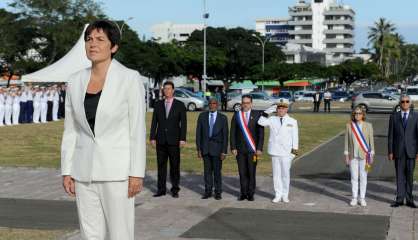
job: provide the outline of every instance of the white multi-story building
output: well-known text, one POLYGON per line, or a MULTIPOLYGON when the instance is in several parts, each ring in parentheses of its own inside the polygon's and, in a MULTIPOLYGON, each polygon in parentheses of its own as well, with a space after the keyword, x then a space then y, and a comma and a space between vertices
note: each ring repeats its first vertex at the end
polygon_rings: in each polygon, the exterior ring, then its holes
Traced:
POLYGON ((256 22, 256 31, 260 33, 262 36, 269 37, 269 41, 274 43, 278 45, 284 45, 288 42, 289 38, 289 27, 288 23, 289 19, 287 18, 270 18, 268 19, 257 19, 256 22))
MULTIPOLYGON (((355 11, 349 6, 340 4, 335 0, 311 0, 309 3, 304 0, 299 0, 294 6, 289 7, 289 20, 282 19, 275 22, 266 20, 263 22, 259 20, 256 21, 256 31, 263 35, 267 36, 270 31, 272 35, 279 34, 270 30, 275 28, 282 30, 286 29, 286 41, 281 40, 280 45, 284 45, 287 43, 302 45, 318 53, 323 52, 326 56, 326 64, 330 65, 339 63, 352 56, 354 52, 354 43, 355 11)), ((289 46, 293 50, 288 52, 293 52, 294 46, 289 46)))
POLYGON ((174 40, 181 42, 186 41, 190 36, 193 31, 198 30, 203 30, 204 26, 203 24, 177 24, 170 22, 162 22, 164 23, 157 24, 151 27, 151 30, 153 34, 153 38, 159 43, 165 43, 170 42, 174 40))

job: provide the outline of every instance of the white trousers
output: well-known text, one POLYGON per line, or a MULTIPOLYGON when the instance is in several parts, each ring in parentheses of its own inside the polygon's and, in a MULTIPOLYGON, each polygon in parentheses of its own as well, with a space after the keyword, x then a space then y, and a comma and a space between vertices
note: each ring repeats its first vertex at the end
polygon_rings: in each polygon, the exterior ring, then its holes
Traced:
POLYGON ((33 122, 35 123, 39 123, 40 121, 41 107, 39 102, 33 102, 33 110, 34 108, 33 117, 33 122))
POLYGON ((48 107, 47 103, 41 103, 40 114, 41 112, 41 121, 42 123, 46 123, 47 121, 47 115, 48 107))
POLYGON ((13 104, 13 112, 12 119, 13 125, 18 125, 19 123, 20 107, 20 105, 18 104, 13 104))
POLYGON ((58 111, 59 103, 55 101, 53 103, 52 115, 53 121, 58 121, 58 111))
POLYGON ((5 111, 4 107, 5 109, 4 105, 0 105, 0 126, 4 126, 4 121, 5 111))
POLYGON ((292 156, 272 156, 273 181, 274 189, 276 198, 277 197, 288 198, 289 193, 290 181, 290 171, 291 165, 293 158, 292 156))
POLYGON ((76 191, 76 200, 77 204, 81 235, 83 240, 134 240, 134 217, 135 213, 134 202, 134 198, 128 198, 128 181, 93 182, 91 183, 76 181, 75 189, 76 191))
POLYGON ((5 124, 7 125, 11 125, 12 109, 12 105, 10 105, 6 104, 5 107, 5 124))
POLYGON ((351 182, 352 186, 352 195, 353 199, 357 199, 358 198, 358 194, 359 186, 360 184, 360 197, 361 199, 365 199, 367 183, 367 173, 365 169, 365 167, 366 161, 364 160, 355 158, 350 161, 351 182))

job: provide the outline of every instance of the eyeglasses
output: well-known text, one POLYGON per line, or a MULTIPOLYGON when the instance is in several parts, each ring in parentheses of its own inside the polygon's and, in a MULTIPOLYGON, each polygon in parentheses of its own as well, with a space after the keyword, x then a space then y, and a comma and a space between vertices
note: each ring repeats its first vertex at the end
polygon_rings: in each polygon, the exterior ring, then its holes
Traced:
POLYGON ((357 112, 353 115, 362 115, 364 113, 359 112, 357 112))
POLYGON ((401 101, 401 103, 409 103, 411 101, 407 100, 405 101, 401 101))

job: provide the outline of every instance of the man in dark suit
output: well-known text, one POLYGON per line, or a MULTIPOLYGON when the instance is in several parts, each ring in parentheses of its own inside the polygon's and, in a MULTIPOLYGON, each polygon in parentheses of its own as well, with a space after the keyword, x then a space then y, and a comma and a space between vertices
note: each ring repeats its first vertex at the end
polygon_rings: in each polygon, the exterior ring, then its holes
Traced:
POLYGON ((150 141, 153 146, 156 146, 158 170, 158 190, 154 197, 159 197, 166 194, 167 161, 169 160, 170 164, 170 178, 172 186, 171 193, 174 198, 178 198, 180 175, 180 147, 186 145, 186 136, 187 128, 186 109, 184 104, 180 101, 174 99, 174 84, 168 81, 163 84, 164 100, 156 102, 153 114, 150 135, 150 141))
POLYGON ((201 199, 207 199, 211 197, 213 185, 215 185, 215 199, 220 201, 222 190, 222 181, 221 174, 222 162, 225 158, 227 153, 228 139, 228 121, 226 115, 223 114, 217 111, 218 107, 218 100, 212 97, 209 101, 209 111, 204 112, 199 115, 196 130, 196 143, 199 160, 203 158, 204 166, 204 170, 205 192, 201 199))
POLYGON ((315 112, 319 112, 319 108, 321 103, 321 95, 319 91, 315 91, 317 92, 313 95, 314 111, 315 112))
POLYGON ((416 208, 412 192, 413 190, 413 175, 416 161, 418 160, 418 151, 417 147, 418 137, 418 115, 414 111, 410 109, 410 97, 405 95, 400 99, 401 111, 391 115, 389 123, 388 138, 388 157, 390 161, 395 160, 395 164, 397 184, 397 190, 396 201, 390 206, 394 207, 398 207, 404 204, 404 200, 406 197, 406 205, 412 208, 416 208))
POLYGON ((241 201, 246 199, 250 201, 254 201, 254 196, 256 184, 256 172, 257 158, 261 156, 264 142, 264 127, 263 127, 257 123, 261 115, 261 112, 252 110, 252 99, 251 95, 243 95, 241 103, 241 111, 235 113, 231 120, 230 143, 232 153, 235 155, 237 160, 240 178, 241 193, 237 200, 241 201), (249 136, 245 134, 244 129, 249 129, 246 132, 250 134, 253 141, 252 145, 246 140, 249 136))

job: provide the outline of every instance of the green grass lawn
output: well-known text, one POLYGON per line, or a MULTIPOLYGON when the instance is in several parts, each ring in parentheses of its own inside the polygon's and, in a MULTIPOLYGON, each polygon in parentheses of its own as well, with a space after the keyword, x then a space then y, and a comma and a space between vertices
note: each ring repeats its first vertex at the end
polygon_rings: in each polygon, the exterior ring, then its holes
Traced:
MULTIPOLYGON (((4 127, 0 128, 0 166, 48 167, 49 168, 59 168, 60 164, 60 145, 63 128, 63 121, 44 124, 35 124, 4 127)), ((294 114, 290 114, 299 121, 300 131, 300 153, 303 154, 332 137, 343 130, 344 125, 348 120, 348 116, 342 115, 294 114)), ((203 171, 201 161, 197 157, 195 145, 195 130, 198 114, 194 112, 188 112, 188 129, 187 144, 181 151, 181 170, 187 172, 200 173, 203 171)), ((257 170, 259 174, 269 174, 271 171, 270 159, 266 153, 268 137, 268 129, 266 129, 264 156, 261 159, 257 170)), ((223 164, 223 173, 230 175, 237 175, 237 165, 235 160, 230 153, 223 164)), ((149 145, 147 147, 147 170, 156 170, 156 156, 154 148, 149 145)), ((150 126, 150 122, 152 113, 147 113, 147 126, 150 126)), ((229 120, 232 113, 228 113, 229 120)))

